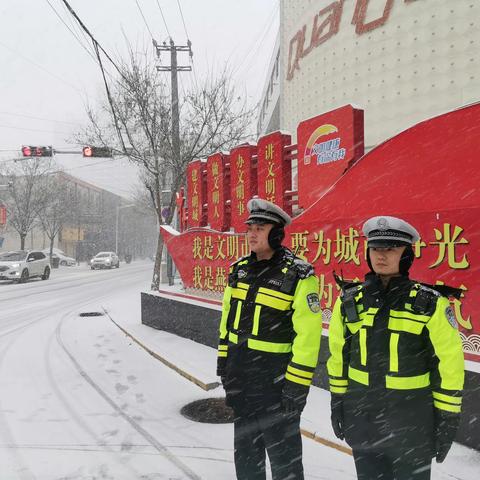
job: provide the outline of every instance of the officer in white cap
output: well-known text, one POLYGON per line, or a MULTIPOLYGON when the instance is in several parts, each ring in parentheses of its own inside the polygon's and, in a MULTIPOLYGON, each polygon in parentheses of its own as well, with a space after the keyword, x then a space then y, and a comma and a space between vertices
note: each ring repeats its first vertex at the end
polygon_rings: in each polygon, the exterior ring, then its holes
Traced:
POLYGON ((226 393, 226 403, 234 409, 234 447, 237 480, 262 480, 266 478, 265 459, 268 454, 274 480, 303 479, 302 446, 300 431, 300 415, 304 407, 317 363, 322 329, 320 305, 318 293, 319 285, 312 266, 297 257, 281 243, 285 236, 284 227, 291 223, 291 217, 277 205, 259 198, 253 198, 248 202, 247 237, 251 251, 250 255, 239 260, 231 266, 228 283, 224 294, 218 353, 217 374, 221 377, 226 393))
POLYGON ((464 375, 464 364, 462 344, 454 314, 447 295, 459 296, 459 291, 450 287, 426 286, 410 279, 408 275, 414 259, 413 247, 420 237, 418 231, 406 221, 392 216, 375 216, 364 223, 363 232, 367 239, 367 260, 370 270, 363 283, 339 281, 342 291, 333 310, 329 331, 329 344, 331 355, 327 363, 332 401, 331 419, 334 432, 341 439, 345 438, 352 448, 358 479, 411 480, 430 480, 432 456, 440 463, 445 459, 452 443, 459 423, 464 375))

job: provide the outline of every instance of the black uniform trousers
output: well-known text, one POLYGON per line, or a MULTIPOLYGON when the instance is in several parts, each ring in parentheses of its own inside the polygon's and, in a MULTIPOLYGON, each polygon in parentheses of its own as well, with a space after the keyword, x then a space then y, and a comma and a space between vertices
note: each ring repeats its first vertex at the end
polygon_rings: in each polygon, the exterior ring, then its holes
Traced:
POLYGON ((271 411, 241 412, 235 416, 234 425, 234 456, 237 480, 266 480, 265 460, 267 451, 270 462, 273 480, 303 480, 302 449, 302 443, 299 424, 300 418, 299 414, 287 415, 283 413, 279 407, 271 411))
POLYGON ((386 450, 379 451, 371 450, 353 450, 353 455, 357 473, 358 480, 429 480, 431 473, 431 459, 419 458, 408 461, 404 460, 399 460, 395 451, 389 452, 386 450))
POLYGON ((273 354, 248 349, 243 341, 243 344, 229 346, 229 358, 225 379, 226 402, 234 411, 234 460, 238 480, 266 480, 266 453, 269 458, 273 480, 303 480, 302 445, 299 414, 290 415, 284 414, 281 408, 281 399, 284 382, 284 376, 291 354, 273 354))

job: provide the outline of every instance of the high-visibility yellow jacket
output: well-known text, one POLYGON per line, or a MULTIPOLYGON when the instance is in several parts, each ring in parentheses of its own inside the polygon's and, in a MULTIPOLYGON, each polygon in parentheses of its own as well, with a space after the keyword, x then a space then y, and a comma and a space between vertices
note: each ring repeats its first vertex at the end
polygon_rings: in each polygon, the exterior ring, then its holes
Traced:
MULTIPOLYGON (((434 406, 438 409, 456 413, 461 412, 461 396, 464 380, 464 359, 461 340, 454 314, 448 299, 436 291, 403 277, 396 277, 391 280, 387 291, 383 291, 378 276, 368 274, 366 282, 344 288, 334 307, 329 328, 329 345, 331 355, 327 363, 331 393, 342 395, 353 389, 371 389, 402 392, 411 399, 417 391, 431 389, 434 406)), ((373 398, 372 403, 379 400, 373 398)))
POLYGON ((224 376, 229 366, 229 352, 234 348, 244 348, 255 351, 270 358, 287 358, 285 380, 308 387, 311 383, 318 358, 322 328, 320 306, 318 292, 318 280, 311 265, 294 256, 290 250, 282 247, 276 251, 270 260, 257 261, 254 254, 239 260, 231 266, 228 285, 225 289, 219 339, 217 373, 224 376))

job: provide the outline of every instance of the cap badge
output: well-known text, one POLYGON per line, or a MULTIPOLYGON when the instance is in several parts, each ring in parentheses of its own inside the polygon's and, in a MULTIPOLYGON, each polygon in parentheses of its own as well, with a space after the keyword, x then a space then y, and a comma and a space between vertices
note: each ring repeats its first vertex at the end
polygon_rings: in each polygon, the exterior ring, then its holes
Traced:
POLYGON ((385 230, 389 228, 388 221, 384 218, 382 217, 377 220, 377 227, 382 230, 385 230))

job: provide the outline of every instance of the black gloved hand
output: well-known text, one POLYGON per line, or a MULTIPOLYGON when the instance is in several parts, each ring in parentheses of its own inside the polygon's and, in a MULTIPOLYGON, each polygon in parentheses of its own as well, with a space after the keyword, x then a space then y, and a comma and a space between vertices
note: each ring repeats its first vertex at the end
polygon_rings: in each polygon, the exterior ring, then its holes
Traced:
POLYGON ((456 435, 461 415, 438 409, 435 409, 435 439, 436 461, 438 463, 442 463, 445 459, 450 449, 456 435))
POLYGON ((282 410, 285 414, 295 414, 293 413, 301 414, 306 404, 309 387, 294 383, 287 380, 286 379, 282 394, 281 402, 282 410))
POLYGON ((226 387, 226 375, 224 374, 220 376, 222 387, 223 387, 225 391, 226 387))
POLYGON ((344 396, 332 393, 331 396, 331 421, 332 427, 336 437, 343 441, 344 438, 344 424, 343 401, 343 397, 344 396))

